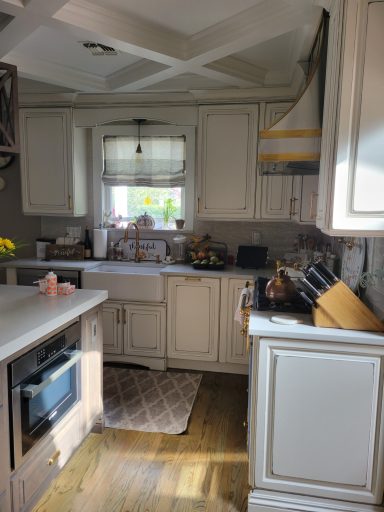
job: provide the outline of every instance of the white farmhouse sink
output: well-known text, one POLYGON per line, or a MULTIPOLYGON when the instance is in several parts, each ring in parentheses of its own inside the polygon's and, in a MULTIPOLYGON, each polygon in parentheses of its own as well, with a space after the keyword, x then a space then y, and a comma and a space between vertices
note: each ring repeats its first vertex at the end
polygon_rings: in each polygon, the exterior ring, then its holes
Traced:
POLYGON ((146 264, 119 263, 117 264, 108 263, 89 270, 82 273, 82 287, 88 289, 103 289, 108 290, 109 299, 115 299, 131 301, 156 302, 160 302, 164 300, 164 278, 160 273, 163 267, 160 265, 153 266, 146 264))

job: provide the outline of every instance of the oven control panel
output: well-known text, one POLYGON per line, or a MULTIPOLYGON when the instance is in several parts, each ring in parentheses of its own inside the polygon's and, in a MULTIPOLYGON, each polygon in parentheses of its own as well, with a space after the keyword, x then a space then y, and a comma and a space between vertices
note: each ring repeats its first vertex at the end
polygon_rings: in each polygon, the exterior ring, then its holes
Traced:
POLYGON ((37 361, 37 367, 44 363, 49 359, 54 356, 63 349, 65 348, 66 344, 66 338, 64 334, 48 345, 37 351, 36 355, 37 361))

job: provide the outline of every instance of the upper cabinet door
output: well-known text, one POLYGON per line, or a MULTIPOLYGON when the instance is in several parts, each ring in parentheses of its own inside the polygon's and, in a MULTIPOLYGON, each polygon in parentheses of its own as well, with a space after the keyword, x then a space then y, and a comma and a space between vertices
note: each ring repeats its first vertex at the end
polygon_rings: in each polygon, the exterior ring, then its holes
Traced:
POLYGON ((199 185, 197 216, 201 218, 233 219, 254 219, 255 207, 256 168, 258 117, 258 106, 231 107, 201 107, 199 114, 199 156, 198 163, 199 185))
MULTIPOLYGON (((293 176, 260 176, 257 189, 257 208, 258 212, 257 217, 269 220, 291 220, 294 215, 296 206, 293 194, 293 176)), ((266 105, 263 128, 267 129, 279 120, 286 112, 290 108, 292 104, 288 102, 272 103, 266 105)))
POLYGON ((47 109, 20 109, 21 167, 23 210, 25 214, 48 215, 83 215, 87 212, 86 195, 86 154, 85 133, 81 130, 75 131, 79 138, 74 139, 75 130, 73 126, 72 109, 68 108, 58 109, 51 108, 47 109), (73 165, 76 161, 75 173, 73 165))
POLYGON ((335 4, 331 14, 324 115, 318 215, 317 224, 324 232, 331 234, 349 234, 379 236, 384 236, 384 146, 383 141, 384 107, 383 99, 384 89, 384 61, 382 57, 382 49, 384 45, 384 2, 367 0, 347 0, 335 4))

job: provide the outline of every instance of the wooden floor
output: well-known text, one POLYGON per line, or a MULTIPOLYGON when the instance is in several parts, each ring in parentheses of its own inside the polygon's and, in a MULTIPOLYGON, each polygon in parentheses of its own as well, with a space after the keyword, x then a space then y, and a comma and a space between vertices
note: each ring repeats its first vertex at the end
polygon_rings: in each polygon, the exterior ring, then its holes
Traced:
POLYGON ((184 512, 197 511, 220 512, 241 512, 247 510, 248 478, 248 467, 246 449, 246 430, 243 425, 246 416, 247 400, 247 376, 212 373, 204 373, 187 431, 184 435, 171 435, 119 430, 106 428, 102 435, 90 434, 38 503, 33 512, 184 512))

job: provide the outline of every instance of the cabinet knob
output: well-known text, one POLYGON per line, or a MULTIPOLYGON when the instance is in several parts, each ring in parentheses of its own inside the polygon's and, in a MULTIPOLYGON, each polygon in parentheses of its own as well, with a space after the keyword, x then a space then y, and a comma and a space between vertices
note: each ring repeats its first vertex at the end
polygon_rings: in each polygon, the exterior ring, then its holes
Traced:
POLYGON ((50 466, 54 465, 58 460, 61 454, 61 452, 62 451, 58 450, 48 459, 47 464, 50 466))

